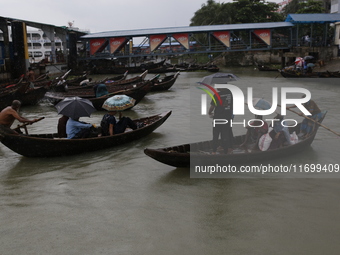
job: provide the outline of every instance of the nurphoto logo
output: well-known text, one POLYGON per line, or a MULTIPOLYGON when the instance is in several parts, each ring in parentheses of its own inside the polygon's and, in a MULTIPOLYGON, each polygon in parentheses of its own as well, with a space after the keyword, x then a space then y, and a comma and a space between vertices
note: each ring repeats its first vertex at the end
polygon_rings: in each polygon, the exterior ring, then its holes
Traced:
MULTIPOLYGON (((271 114, 275 112, 278 106, 280 106, 281 110, 281 115, 284 116, 286 115, 286 109, 287 105, 294 105, 301 110, 302 113, 307 116, 309 116, 312 114, 302 105, 307 102, 311 99, 311 95, 310 91, 304 88, 294 87, 281 87, 281 105, 278 104, 278 88, 273 86, 272 91, 272 101, 271 105, 265 109, 256 109, 253 102, 253 88, 248 86, 247 91, 247 104, 245 101, 245 97, 241 89, 234 85, 230 84, 217 84, 213 87, 209 85, 200 83, 210 89, 202 88, 197 87, 207 93, 201 95, 201 115, 207 115, 207 96, 208 94, 215 105, 222 105, 222 101, 220 96, 216 89, 226 89, 230 90, 233 98, 233 102, 232 107, 234 115, 244 115, 245 109, 245 105, 247 105, 249 111, 255 115, 260 116, 266 116, 271 114), (289 98, 286 96, 290 93, 298 93, 303 94, 303 97, 295 98, 289 98)), ((213 119, 214 128, 218 124, 227 124, 229 121, 231 126, 237 124, 242 124, 246 127, 246 119, 242 122, 234 122, 222 119, 213 119)), ((293 127, 297 125, 297 121, 293 119, 286 119, 281 122, 282 126, 293 127), (289 122, 295 123, 291 125, 286 124, 289 122)), ((272 125, 274 121, 280 121, 277 119, 266 119, 266 121, 272 121, 272 125)), ((255 120, 253 119, 248 121, 248 125, 255 120)), ((258 120, 263 123, 265 123, 261 120, 258 120)))

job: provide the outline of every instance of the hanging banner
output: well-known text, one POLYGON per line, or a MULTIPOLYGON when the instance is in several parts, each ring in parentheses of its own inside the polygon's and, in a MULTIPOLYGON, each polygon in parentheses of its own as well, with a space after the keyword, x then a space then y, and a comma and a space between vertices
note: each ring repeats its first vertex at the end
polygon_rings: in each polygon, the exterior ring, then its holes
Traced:
POLYGON ((127 41, 128 40, 124 37, 120 37, 116 38, 110 38, 110 52, 111 54, 115 53, 115 52, 123 47, 127 41))
POLYGON ((104 49, 104 46, 106 42, 106 39, 94 39, 90 40, 90 55, 94 55, 96 52, 101 51, 104 49))
POLYGON ((228 31, 223 31, 219 32, 213 32, 214 37, 224 44, 226 47, 230 47, 230 32, 228 31))
POLYGON ((182 33, 180 34, 173 34, 173 38, 177 40, 181 45, 187 49, 189 49, 189 34, 187 33, 182 33))
POLYGON ((254 32, 253 33, 262 40, 268 45, 271 45, 271 33, 270 29, 261 29, 259 30, 254 30, 254 32))
POLYGON ((151 35, 149 38, 150 44, 149 42, 150 46, 150 50, 153 51, 157 49, 165 40, 166 39, 166 35, 151 35))

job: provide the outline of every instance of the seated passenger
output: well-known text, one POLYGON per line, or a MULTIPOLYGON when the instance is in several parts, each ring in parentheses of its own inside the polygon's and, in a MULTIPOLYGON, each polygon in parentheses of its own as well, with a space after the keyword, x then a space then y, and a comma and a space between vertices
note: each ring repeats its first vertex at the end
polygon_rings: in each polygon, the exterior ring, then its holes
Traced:
POLYGON ((242 147, 247 147, 247 145, 252 145, 254 149, 258 149, 258 144, 260 137, 268 132, 268 124, 264 121, 262 120, 262 116, 258 115, 254 115, 256 120, 250 123, 250 125, 246 127, 247 131, 244 142, 239 146, 242 147))
POLYGON ((67 138, 66 127, 67 122, 69 118, 69 117, 63 115, 63 116, 59 118, 58 123, 57 129, 58 131, 58 137, 61 138, 67 138))
POLYGON ((282 125, 282 122, 284 118, 282 115, 278 114, 278 115, 274 117, 274 119, 278 119, 280 121, 275 121, 273 126, 273 130, 269 133, 271 138, 272 138, 272 141, 270 145, 269 150, 279 148, 285 145, 289 145, 291 144, 290 140, 290 136, 288 128, 282 125))
POLYGON ((90 84, 92 80, 92 78, 87 78, 89 79, 84 79, 86 80, 81 81, 79 85, 82 86, 86 86, 90 85, 90 84))
POLYGON ((92 133, 94 125, 88 123, 80 122, 79 119, 80 118, 76 119, 69 118, 67 122, 66 127, 67 139, 84 138, 98 136, 98 133, 97 135, 93 135, 92 133))
POLYGON ((96 97, 100 97, 108 94, 108 92, 107 88, 105 84, 99 84, 94 87, 95 95, 96 97))
POLYGON ((119 120, 117 121, 114 115, 118 112, 115 111, 109 111, 108 113, 104 115, 101 122, 102 134, 104 136, 113 136, 111 135, 117 134, 124 133, 127 127, 128 127, 134 130, 137 129, 137 125, 128 117, 123 117, 121 116, 121 112, 119 112, 119 120))

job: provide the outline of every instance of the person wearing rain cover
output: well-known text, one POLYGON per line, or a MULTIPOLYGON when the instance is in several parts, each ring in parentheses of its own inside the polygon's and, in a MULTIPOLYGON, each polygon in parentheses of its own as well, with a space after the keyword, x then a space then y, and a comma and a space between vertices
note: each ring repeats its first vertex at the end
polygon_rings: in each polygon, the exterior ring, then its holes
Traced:
POLYGON ((219 145, 218 141, 220 136, 222 141, 221 146, 223 149, 225 154, 232 153, 233 149, 233 134, 232 129, 230 123, 233 116, 233 99, 232 94, 230 90, 225 88, 218 89, 220 97, 222 101, 222 105, 220 105, 219 101, 216 95, 214 95, 215 100, 217 104, 216 106, 212 99, 209 110, 209 115, 216 119, 224 119, 228 120, 228 124, 216 124, 213 128, 213 154, 216 154, 217 149, 219 145))

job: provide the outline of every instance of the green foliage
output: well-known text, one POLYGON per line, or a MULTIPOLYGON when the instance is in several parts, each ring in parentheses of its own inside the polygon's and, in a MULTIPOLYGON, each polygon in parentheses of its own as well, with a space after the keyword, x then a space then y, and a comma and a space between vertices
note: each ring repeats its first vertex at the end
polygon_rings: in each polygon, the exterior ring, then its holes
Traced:
POLYGON ((298 0, 292 0, 290 3, 285 6, 283 10, 283 14, 286 16, 289 14, 298 13, 296 14, 309 13, 325 13, 326 11, 322 6, 322 2, 319 1, 309 0, 306 2, 301 2, 298 0))
POLYGON ((275 22, 284 20, 284 17, 280 14, 276 12, 279 6, 275 3, 271 2, 267 2, 264 0, 233 0, 233 2, 221 3, 217 3, 213 0, 209 0, 204 4, 202 4, 201 9, 197 10, 191 20, 191 26, 213 25, 222 24, 252 23, 271 22, 275 22))
POLYGON ((278 8, 277 4, 270 2, 269 3, 264 0, 235 0, 232 4, 234 11, 234 23, 252 23, 273 22, 282 21, 283 19, 282 15, 276 12, 275 12, 278 8))
POLYGON ((283 8, 283 12, 284 16, 287 16, 288 14, 292 14, 297 12, 299 9, 299 0, 293 0, 283 8))
POLYGON ((303 13, 325 13, 325 9, 322 6, 322 2, 319 1, 309 0, 307 2, 303 2, 299 3, 299 9, 296 13, 300 14, 303 13))

